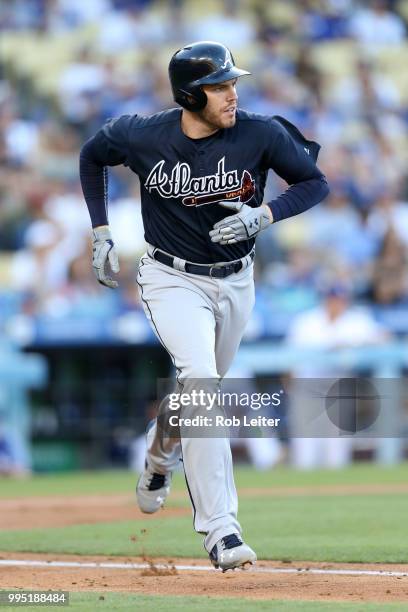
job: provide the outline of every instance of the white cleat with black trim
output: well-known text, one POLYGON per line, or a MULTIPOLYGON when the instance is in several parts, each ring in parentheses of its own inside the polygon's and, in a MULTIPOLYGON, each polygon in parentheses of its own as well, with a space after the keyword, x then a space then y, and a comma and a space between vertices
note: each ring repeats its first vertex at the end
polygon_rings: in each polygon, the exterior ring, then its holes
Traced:
POLYGON ((149 514, 157 512, 164 504, 167 497, 170 491, 171 473, 165 474, 161 474, 153 472, 146 466, 139 479, 136 488, 136 495, 138 504, 141 511, 149 514))
POLYGON ((257 559, 256 553, 247 545, 243 542, 237 534, 231 534, 224 537, 216 543, 209 554, 210 559, 215 568, 220 568, 224 572, 230 569, 240 568, 245 569, 245 565, 253 565, 257 559))

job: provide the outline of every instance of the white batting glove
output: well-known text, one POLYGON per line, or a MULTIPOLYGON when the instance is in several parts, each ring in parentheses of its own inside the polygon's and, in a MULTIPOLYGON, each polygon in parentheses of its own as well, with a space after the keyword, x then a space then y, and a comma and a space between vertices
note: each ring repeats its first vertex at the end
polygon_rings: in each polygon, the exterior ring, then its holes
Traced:
POLYGON ((273 221, 272 213, 268 207, 264 205, 254 208, 240 202, 227 201, 223 201, 218 203, 227 209, 237 211, 237 214, 225 218, 215 224, 209 234, 212 242, 224 245, 233 244, 240 241, 244 241, 254 237, 263 230, 267 228, 273 221))
POLYGON ((99 283, 110 288, 118 288, 118 282, 112 279, 105 271, 106 264, 109 263, 110 268, 114 273, 118 273, 120 269, 118 258, 111 235, 110 230, 108 226, 101 226, 93 229, 93 261, 92 263, 94 271, 99 283))

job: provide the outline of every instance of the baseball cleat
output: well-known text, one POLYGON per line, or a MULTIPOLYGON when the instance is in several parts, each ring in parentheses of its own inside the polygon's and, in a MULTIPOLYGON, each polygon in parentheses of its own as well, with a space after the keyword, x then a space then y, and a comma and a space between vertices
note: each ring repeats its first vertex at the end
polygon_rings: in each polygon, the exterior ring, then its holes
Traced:
POLYGON ((139 507, 142 512, 151 514, 159 510, 163 505, 170 491, 171 473, 167 474, 160 474, 152 471, 146 466, 139 479, 136 488, 136 496, 139 507))
POLYGON ((257 559, 255 552, 247 545, 243 542, 237 534, 231 534, 224 537, 216 543, 209 554, 210 561, 216 569, 220 568, 224 572, 230 569, 240 568, 245 569, 245 565, 253 565, 257 559))

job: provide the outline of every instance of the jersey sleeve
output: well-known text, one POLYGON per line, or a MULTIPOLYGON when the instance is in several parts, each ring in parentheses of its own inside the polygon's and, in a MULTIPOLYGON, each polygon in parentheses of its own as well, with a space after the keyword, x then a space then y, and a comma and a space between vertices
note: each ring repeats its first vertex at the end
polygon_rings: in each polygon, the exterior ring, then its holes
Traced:
POLYGON ((93 227, 108 225, 108 204, 107 199, 108 177, 107 166, 128 165, 129 149, 129 132, 132 116, 125 115, 117 119, 110 120, 91 138, 81 147, 79 165, 81 186, 90 215, 93 227))
POLYGON ((320 178, 322 174, 316 165, 320 147, 318 143, 307 140, 295 126, 285 119, 278 116, 272 117, 268 125, 265 158, 266 167, 273 170, 290 185, 313 178, 320 178))
POLYGON ((110 119, 95 135, 93 139, 93 151, 100 165, 105 166, 128 165, 129 151, 129 138, 131 126, 133 121, 136 116, 126 115, 120 116, 122 117, 110 119))

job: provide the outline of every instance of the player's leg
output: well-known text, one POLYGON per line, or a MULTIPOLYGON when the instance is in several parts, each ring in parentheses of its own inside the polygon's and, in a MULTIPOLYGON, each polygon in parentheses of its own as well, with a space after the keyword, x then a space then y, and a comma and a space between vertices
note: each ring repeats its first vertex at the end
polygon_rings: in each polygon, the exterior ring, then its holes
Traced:
MULTIPOLYGON (((239 273, 234 274, 219 282, 219 290, 217 298, 215 342, 215 351, 217 368, 220 378, 224 377, 230 367, 238 348, 255 302, 253 274, 253 265, 239 273)), ((256 553, 240 539, 233 541, 236 536, 228 537, 220 524, 220 529, 209 532, 205 539, 206 550, 211 551, 210 558, 216 567, 230 568, 228 556, 233 560, 235 555, 237 565, 256 562, 256 553)), ((225 482, 225 488, 223 492, 227 505, 233 511, 233 516, 237 517, 238 499, 233 474, 233 466, 229 438, 224 438, 225 445, 223 466, 225 482)), ((239 536, 242 530, 239 525, 239 536)))
MULTIPOLYGON (((156 262, 147 256, 143 256, 139 268, 138 283, 144 311, 157 337, 169 354, 176 369, 177 377, 191 363, 199 360, 194 356, 198 353, 212 351, 210 347, 205 351, 204 342, 208 340, 211 347, 211 332, 206 331, 206 327, 214 327, 213 317, 200 292, 193 292, 188 284, 183 282, 171 269, 156 262), (195 311, 200 313, 202 319, 207 319, 205 324, 198 321, 197 316, 193 316, 195 311)), ((159 409, 160 425, 156 418, 149 426, 146 438, 147 445, 146 468, 140 478, 136 489, 139 506, 145 512, 151 513, 157 511, 163 504, 169 491, 171 475, 181 457, 180 439, 175 435, 169 435, 163 421, 166 416, 168 398, 164 397, 159 409)), ((204 375, 216 376, 215 361, 213 357, 212 369, 205 371, 204 375)), ((209 358, 207 365, 211 367, 209 358)))
MULTIPOLYGON (((214 325, 210 301, 205 302, 205 297, 199 290, 193 291, 191 285, 183 280, 175 271, 153 260, 145 254, 140 261, 138 280, 138 284, 144 310, 155 334, 170 356, 178 377, 189 368, 190 363, 199 362, 197 356, 208 352, 213 354, 211 336, 214 325), (205 319, 204 324, 197 319, 198 312, 201 319, 205 319)), ((147 449, 150 462, 155 471, 162 474, 172 470, 177 464, 181 454, 180 440, 173 436, 164 435, 163 428, 157 428, 157 419, 152 425, 147 437, 147 449)), ((203 369, 203 376, 217 376, 214 358, 209 357, 203 369)), ((165 414, 166 397, 161 404, 159 412, 165 414)))
MULTIPOLYGON (((212 393, 218 383, 218 375, 215 358, 215 311, 219 289, 217 282, 212 279, 183 274, 145 257, 140 268, 138 280, 146 313, 156 333, 172 358, 185 393, 191 392, 197 380, 204 381, 212 393)), ((236 517, 237 511, 236 496, 232 494, 229 440, 221 437, 205 437, 197 430, 194 437, 182 437, 183 464, 194 513, 194 526, 197 531, 208 534, 205 546, 209 552, 217 541, 227 535, 241 532, 236 517)), ((169 455, 163 452, 163 444, 160 440, 161 430, 156 426, 156 439, 152 440, 149 448, 157 451, 151 456, 148 451, 148 462, 153 462, 157 469, 163 468, 169 455)), ((166 453, 178 443, 178 439, 170 439, 166 447, 166 453)))
MULTIPOLYGON (((240 273, 231 275, 219 283, 219 291, 216 316, 215 351, 217 369, 221 378, 227 373, 239 347, 240 342, 254 305, 255 298, 253 276, 253 267, 252 265, 240 273)), ((230 500, 231 506, 238 508, 238 499, 233 474, 233 467, 231 451, 228 438, 227 440, 228 448, 225 462, 226 484, 226 494, 230 500)), ((207 540, 206 545, 211 546, 213 540, 207 540)))
POLYGON ((218 303, 219 307, 216 317, 216 335, 215 350, 217 369, 221 379, 227 373, 238 350, 243 335, 255 303, 255 293, 253 277, 253 267, 252 265, 241 272, 229 276, 220 283, 220 290, 218 303))

